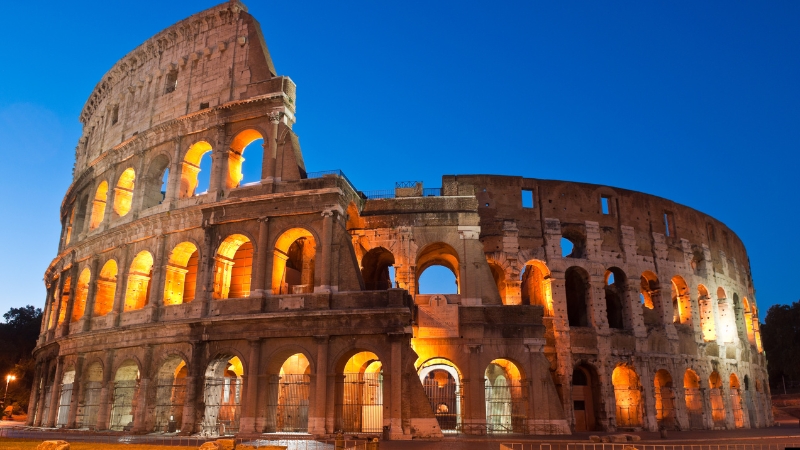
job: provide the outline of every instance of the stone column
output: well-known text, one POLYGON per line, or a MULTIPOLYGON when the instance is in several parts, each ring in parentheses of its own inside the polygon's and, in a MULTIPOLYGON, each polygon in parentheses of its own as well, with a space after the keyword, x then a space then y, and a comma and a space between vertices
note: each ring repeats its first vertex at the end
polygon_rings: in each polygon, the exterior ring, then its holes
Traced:
POLYGON ((52 341, 55 337, 59 325, 58 322, 60 314, 61 306, 63 299, 63 291, 65 276, 64 272, 62 272, 59 277, 57 283, 59 287, 55 291, 53 301, 55 306, 51 310, 50 316, 52 324, 52 327, 48 327, 47 336, 47 341, 52 341))
POLYGON ((322 225, 321 248, 320 257, 318 258, 319 266, 319 273, 320 285, 314 287, 314 292, 331 292, 331 254, 332 228, 334 211, 330 208, 322 212, 323 221, 322 225))
POLYGON ((41 384, 39 389, 37 405, 35 417, 34 426, 38 427, 47 422, 42 416, 44 411, 44 407, 46 399, 46 391, 50 369, 50 361, 44 361, 40 380, 39 380, 41 384))
POLYGON ((34 380, 30 394, 27 415, 26 426, 33 426, 37 408, 40 406, 38 400, 40 393, 40 389, 42 373, 42 363, 36 363, 33 379, 34 380))
POLYGON ((213 299, 212 293, 213 289, 209 289, 210 281, 214 279, 212 275, 214 268, 214 263, 215 259, 213 253, 212 245, 213 227, 204 223, 204 238, 200 255, 199 267, 196 288, 196 297, 194 301, 201 301, 203 305, 202 316, 206 317, 209 313, 211 309, 211 302, 213 299))
POLYGON ((136 392, 136 404, 133 411, 134 419, 134 432, 146 432, 146 413, 148 409, 147 400, 150 387, 151 371, 151 365, 153 357, 153 345, 144 345, 144 356, 141 369, 139 386, 136 392))
POLYGON ((106 352, 106 359, 104 363, 102 385, 99 402, 96 429, 99 430, 105 430, 109 428, 109 421, 113 398, 113 393, 114 389, 113 382, 113 364, 115 351, 113 349, 106 352))
POLYGON ((269 217, 261 217, 259 221, 258 242, 256 243, 257 249, 257 256, 253 270, 253 297, 267 296, 266 285, 267 276, 266 269, 268 256, 270 253, 268 246, 269 237, 268 226, 269 217))
POLYGON ((96 256, 92 258, 90 265, 91 276, 87 294, 84 316, 83 328, 81 331, 87 331, 91 330, 92 320, 94 313, 94 308, 96 297, 96 292, 97 282, 99 278, 99 257, 96 256))
POLYGON ((589 276, 589 285, 587 288, 590 295, 590 309, 589 313, 592 317, 592 321, 595 328, 602 335, 609 335, 608 315, 605 296, 605 276, 593 274, 589 276))
POLYGON ((402 381, 403 377, 402 356, 402 344, 405 337, 405 333, 390 333, 389 339, 391 343, 390 370, 388 374, 384 370, 384 392, 387 384, 389 385, 390 395, 389 413, 390 425, 390 439, 402 439, 403 435, 402 420, 402 381), (387 375, 389 379, 386 381, 387 375))
POLYGON ((280 179, 276 179, 277 151, 277 145, 279 125, 282 114, 280 111, 273 111, 267 114, 271 125, 270 129, 271 135, 266 137, 264 146, 269 148, 265 148, 262 178, 262 183, 272 183, 276 181, 280 181, 280 179))
POLYGON ((64 319, 62 336, 65 336, 69 334, 70 326, 72 319, 74 305, 77 288, 79 272, 78 271, 78 265, 73 254, 73 264, 69 271, 71 280, 68 300, 64 319))
POLYGON ((182 168, 181 149, 181 137, 177 137, 173 140, 174 144, 174 148, 172 160, 168 166, 170 171, 168 178, 164 202, 169 202, 171 208, 174 201, 179 198, 182 168))
POLYGON ((159 315, 163 305, 164 283, 164 272, 165 274, 168 259, 166 253, 166 244, 167 236, 162 234, 157 237, 155 261, 153 268, 153 273, 150 282, 150 293, 147 306, 147 322, 154 322, 159 320, 159 315))
POLYGON ((464 417, 463 422, 465 426, 464 434, 482 434, 486 423, 485 392, 484 377, 485 367, 483 367, 481 355, 482 347, 480 344, 467 344, 467 351, 469 352, 468 377, 462 381, 465 388, 465 409, 462 413, 464 417))
POLYGON ((83 384, 82 379, 82 374, 84 362, 84 354, 78 354, 75 366, 75 376, 73 384, 72 396, 70 404, 68 417, 66 427, 69 428, 75 428, 79 401, 81 397, 83 384))
POLYGON ((313 405, 313 411, 310 407, 309 414, 309 433, 317 436, 326 434, 328 429, 333 430, 333 416, 326 415, 328 400, 327 396, 328 374, 328 365, 327 358, 329 337, 325 335, 323 336, 314 336, 317 344, 317 355, 315 379, 316 383, 314 387, 315 392, 314 397, 315 401, 313 405), (331 419, 330 427, 326 425, 326 417, 331 419))
POLYGON ((111 327, 117 327, 120 323, 120 316, 123 310, 124 306, 125 295, 127 290, 128 270, 129 261, 128 261, 129 245, 123 243, 123 249, 122 256, 118 262, 117 283, 114 300, 114 305, 111 314, 111 327))
POLYGON ((189 363, 188 374, 186 378, 186 390, 181 428, 181 434, 191 434, 196 431, 194 426, 198 422, 196 405, 202 404, 203 397, 203 393, 200 388, 203 378, 204 359, 203 355, 205 342, 201 341, 191 341, 192 348, 191 359, 189 363))
POLYGON ((256 430, 255 424, 256 412, 258 378, 260 362, 261 342, 259 339, 248 340, 249 346, 249 358, 246 377, 244 381, 245 383, 244 395, 242 397, 242 413, 240 425, 240 432, 245 433, 256 433, 261 430, 256 430))
POLYGON ((59 396, 61 389, 61 382, 63 377, 64 365, 64 356, 58 356, 56 360, 56 371, 50 395, 50 408, 47 415, 45 427, 54 427, 57 416, 59 401, 59 396))
POLYGON ((219 192, 225 188, 225 181, 227 177, 228 165, 228 155, 230 151, 227 146, 225 140, 225 124, 217 125, 216 133, 217 135, 216 144, 212 151, 212 167, 210 176, 208 194, 215 198, 219 198, 219 192))

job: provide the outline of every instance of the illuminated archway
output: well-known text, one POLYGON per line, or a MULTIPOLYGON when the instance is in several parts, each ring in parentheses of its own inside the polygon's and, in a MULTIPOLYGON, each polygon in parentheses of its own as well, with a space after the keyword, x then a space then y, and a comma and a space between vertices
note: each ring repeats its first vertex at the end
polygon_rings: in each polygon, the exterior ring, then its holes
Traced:
POLYGON ((57 326, 63 324, 66 319, 67 308, 69 300, 71 288, 71 277, 67 277, 64 279, 64 283, 61 290, 61 301, 58 313, 58 317, 57 326))
POLYGON ((498 264, 492 261, 488 261, 489 268, 491 273, 500 298, 503 304, 509 304, 510 299, 508 298, 506 278, 505 272, 502 267, 498 264))
POLYGON ((113 389, 113 395, 110 426, 108 426, 112 430, 120 431, 124 430, 129 431, 133 428, 134 413, 134 400, 138 387, 140 375, 139 369, 137 363, 132 360, 126 360, 120 366, 115 373, 113 389))
POLYGON ((70 366, 63 374, 60 386, 59 400, 57 412, 56 426, 60 428, 67 426, 70 406, 72 398, 76 372, 74 366, 70 366))
POLYGON ((652 271, 644 271, 640 277, 640 297, 643 307, 642 311, 645 324, 661 324, 661 290, 658 278, 652 271))
POLYGON ((698 287, 698 302, 700 310, 700 319, 703 338, 705 342, 716 341, 716 323, 714 315, 713 304, 708 291, 704 285, 700 284, 698 287))
POLYGON ((346 433, 381 433, 383 428, 383 369, 382 364, 376 354, 368 351, 359 351, 347 359, 341 374, 341 378, 337 379, 336 386, 335 409, 336 415, 335 419, 336 429, 346 433))
POLYGON ((735 342, 736 336, 736 325, 732 307, 725 291, 723 287, 718 287, 717 292, 717 302, 719 323, 717 328, 718 332, 717 340, 726 343, 731 343, 735 342))
POLYGON ((190 302, 195 298, 199 253, 197 248, 192 242, 183 242, 174 247, 170 255, 165 270, 164 305, 175 305, 190 302))
POLYGON ((183 420, 183 411, 186 393, 186 377, 189 371, 185 362, 180 356, 173 355, 163 362, 157 373, 155 407, 153 411, 155 418, 153 432, 180 432, 183 420))
POLYGON ((96 282, 94 310, 94 316, 103 316, 112 311, 117 283, 117 265, 115 260, 109 259, 103 266, 96 282))
POLYGON ((730 393, 731 403, 734 421, 734 426, 737 428, 744 428, 744 419, 742 398, 741 389, 738 377, 733 372, 729 378, 730 393))
POLYGON ((362 275, 365 285, 365 290, 386 290, 392 288, 391 272, 393 272, 393 266, 395 263, 395 259, 392 253, 388 250, 382 247, 377 247, 368 251, 361 260, 362 270, 362 275))
POLYGON ((612 383, 614 387, 616 406, 616 426, 624 428, 634 428, 642 426, 641 415, 641 387, 638 375, 633 368, 626 365, 618 365, 612 373, 612 383))
POLYGON ((673 322, 676 323, 691 325, 692 321, 691 302, 688 285, 684 279, 680 276, 676 275, 671 280, 671 297, 674 311, 673 312, 673 322))
POLYGON ((743 311, 745 327, 748 340, 751 345, 755 345, 755 336, 753 324, 753 319, 754 315, 752 312, 748 299, 745 296, 743 299, 743 311))
MULTIPOLYGON (((461 293, 461 288, 459 274, 459 261, 458 254, 453 247, 445 243, 438 242, 425 246, 418 254, 416 265, 416 293, 436 294, 437 293, 446 294, 451 292, 434 292, 426 286, 421 286, 421 282, 423 274, 426 270, 433 266, 441 266, 447 269, 453 274, 456 288, 454 293, 461 293)), ((445 289, 434 289, 432 290, 447 290, 445 289)))
POLYGON ((262 178, 263 146, 258 143, 263 143, 263 137, 260 132, 252 129, 248 129, 238 133, 231 143, 228 155, 228 165, 227 188, 234 188, 239 186, 243 181, 247 183, 260 181, 262 178), (247 150, 248 158, 247 166, 243 165, 245 161, 244 154, 247 150), (248 167, 247 177, 243 171, 243 167, 248 167))
POLYGON ((487 367, 484 374, 487 433, 523 433, 527 425, 527 401, 522 381, 524 377, 517 365, 506 359, 495 359, 487 367))
POLYGON ((84 316, 88 294, 89 285, 91 277, 91 272, 89 268, 84 268, 79 277, 76 287, 71 322, 75 322, 79 320, 84 316))
POLYGON ((703 401, 702 392, 700 388, 700 379, 696 372, 691 369, 687 369, 684 375, 684 383, 685 401, 690 429, 705 429, 703 417, 703 401))
POLYGON ((214 436, 230 435, 238 433, 241 414, 241 403, 243 384, 243 366, 241 360, 235 356, 220 356, 209 363, 205 375, 204 399, 205 407, 202 425, 204 434, 214 436))
POLYGON ((313 236, 308 230, 301 228, 293 228, 286 231, 277 239, 274 249, 272 280, 273 294, 290 294, 309 293, 313 292, 316 251, 316 242, 313 236))
POLYGON ((132 205, 132 201, 135 177, 135 172, 133 168, 128 168, 120 175, 114 191, 114 195, 113 210, 118 217, 126 216, 130 211, 132 205))
MULTIPOLYGON (((181 169, 181 180, 179 194, 181 198, 191 197, 198 194, 197 189, 199 182, 199 175, 201 171, 201 163, 207 153, 211 152, 212 148, 208 142, 204 141, 199 141, 191 146, 187 152, 184 158, 181 169)), ((210 173, 204 176, 204 181, 210 178, 210 173)))
POLYGON ((152 273, 153 259, 152 255, 147 251, 140 251, 132 261, 128 276, 124 306, 124 311, 131 311, 141 309, 146 305, 149 297, 150 289, 150 282, 152 273))
POLYGON ((304 433, 308 431, 308 422, 311 376, 311 368, 307 357, 302 353, 295 353, 284 360, 277 374, 271 374, 270 378, 267 432, 297 432, 304 433))
POLYGON ((452 362, 444 358, 433 358, 422 364, 418 370, 418 374, 439 426, 443 433, 456 432, 460 427, 462 420, 462 405, 463 391, 460 371, 452 362))
POLYGON ((666 369, 661 369, 656 372, 654 379, 654 388, 656 412, 656 417, 659 428, 675 429, 677 425, 675 414, 676 409, 675 404, 672 376, 666 369))
POLYGON ((709 385, 710 391, 709 393, 711 406, 712 420, 715 428, 725 428, 725 410, 722 389, 722 380, 718 372, 715 371, 711 373, 709 380, 709 385))
POLYGON ((542 262, 537 260, 530 260, 525 264, 525 268, 521 276, 521 296, 523 305, 539 305, 544 307, 544 317, 553 317, 553 305, 550 272, 546 265, 542 262))
POLYGON ((239 234, 229 235, 220 245, 215 258, 213 292, 213 299, 241 298, 249 297, 250 293, 253 257, 253 245, 246 236, 239 234))
POLYGON ((92 210, 90 218, 90 230, 93 230, 99 227, 105 216, 105 211, 107 202, 108 190, 108 184, 106 181, 102 181, 99 185, 95 193, 92 205, 92 210))
POLYGON ((96 361, 88 365, 84 370, 82 377, 82 388, 79 390, 82 396, 83 414, 79 414, 76 419, 76 427, 93 429, 97 427, 98 414, 103 384, 103 366, 96 361))

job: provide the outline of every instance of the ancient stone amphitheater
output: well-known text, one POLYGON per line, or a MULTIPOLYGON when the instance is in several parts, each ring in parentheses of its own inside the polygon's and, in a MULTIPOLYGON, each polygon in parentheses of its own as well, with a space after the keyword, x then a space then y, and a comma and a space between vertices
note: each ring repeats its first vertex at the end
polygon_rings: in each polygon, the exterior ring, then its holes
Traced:
POLYGON ((421 183, 399 183, 390 191, 360 192, 341 171, 307 172, 295 132, 296 84, 275 70, 257 21, 235 0, 194 15, 158 33, 117 62, 95 87, 80 116, 84 131, 76 149, 74 177, 61 206, 63 229, 58 253, 44 274, 47 296, 29 417, 32 426, 147 433, 257 434, 261 433, 378 434, 390 439, 438 437, 444 434, 561 434, 584 430, 729 429, 772 424, 766 369, 748 258, 742 242, 723 222, 663 198, 611 187, 509 176, 471 175, 443 176, 441 188, 423 188, 421 183), (455 282, 451 292, 420 293, 420 277, 437 265, 455 282), (247 168, 261 174, 251 183, 242 181, 247 168))

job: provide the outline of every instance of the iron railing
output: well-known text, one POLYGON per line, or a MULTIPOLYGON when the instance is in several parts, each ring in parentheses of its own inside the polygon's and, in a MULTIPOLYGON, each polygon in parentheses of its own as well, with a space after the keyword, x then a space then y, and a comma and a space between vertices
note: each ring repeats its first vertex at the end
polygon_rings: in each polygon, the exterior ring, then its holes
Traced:
POLYGON ((285 432, 304 433, 308 431, 309 396, 310 390, 310 375, 302 374, 285 374, 270 383, 270 401, 268 408, 270 418, 274 418, 274 422, 268 421, 267 432, 287 433, 285 432))
POLYGON ((218 378, 206 377, 204 392, 205 400, 205 411, 201 425, 203 434, 209 436, 225 436, 238 434, 241 414, 242 379, 237 377, 224 377, 218 378))
POLYGON ((703 418, 702 394, 699 388, 685 388, 685 400, 689 424, 689 429, 705 429, 705 424, 703 418))
POLYGON ((83 390, 83 401, 79 404, 78 413, 76 419, 76 426, 79 428, 87 428, 92 429, 96 428, 100 402, 100 397, 102 389, 102 382, 98 381, 93 381, 84 383, 83 390))
POLYGON ((70 383, 66 384, 62 384, 59 399, 56 426, 59 427, 64 427, 67 425, 71 400, 72 399, 74 383, 70 383))
POLYGON ((345 174, 342 170, 336 169, 332 170, 328 170, 312 172, 308 172, 305 178, 310 179, 321 178, 327 175, 334 175, 338 176, 342 178, 349 184, 351 188, 354 192, 358 192, 354 185, 345 174))
POLYGON ((114 381, 113 390, 113 399, 111 413, 111 422, 109 428, 116 431, 129 430, 133 426, 133 399, 136 392, 137 384, 137 380, 114 381))
POLYGON ((336 409, 337 413, 336 422, 336 429, 345 433, 381 433, 383 429, 383 373, 344 373, 341 379, 337 380, 337 400, 336 409))
POLYGON ((179 431, 182 421, 184 404, 186 392, 186 379, 165 378, 157 380, 155 414, 155 424, 154 431, 159 432, 174 432, 179 431))

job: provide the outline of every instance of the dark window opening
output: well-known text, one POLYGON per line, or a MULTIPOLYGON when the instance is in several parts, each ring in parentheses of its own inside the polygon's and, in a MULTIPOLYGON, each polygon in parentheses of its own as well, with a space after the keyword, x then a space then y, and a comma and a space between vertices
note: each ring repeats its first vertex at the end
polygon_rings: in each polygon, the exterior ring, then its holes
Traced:
POLYGON ((574 401, 574 410, 579 411, 583 411, 586 409, 585 406, 585 401, 576 401, 578 400, 574 401))
POLYGON ((209 107, 209 102, 204 102, 200 103, 200 110, 208 109, 209 107))
POLYGON ((603 196, 601 198, 601 202, 602 214, 605 215, 609 215, 610 213, 610 201, 609 197, 603 196))
POLYGON ((522 204, 523 208, 534 208, 535 204, 533 194, 533 190, 522 189, 522 204))
POLYGON ((574 267, 570 267, 565 274, 565 286, 567 301, 567 310, 568 322, 570 327, 584 327, 589 326, 587 286, 588 274, 584 274, 581 269, 574 267))
POLYGON ((119 116, 119 106, 115 105, 112 110, 111 119, 111 124, 114 125, 118 122, 119 116))
POLYGON ((667 237, 671 237, 675 236, 674 222, 674 218, 673 213, 669 212, 664 212, 665 233, 667 237))
POLYGON ((175 91, 177 86, 178 73, 177 70, 173 70, 166 74, 165 93, 170 93, 175 91))

